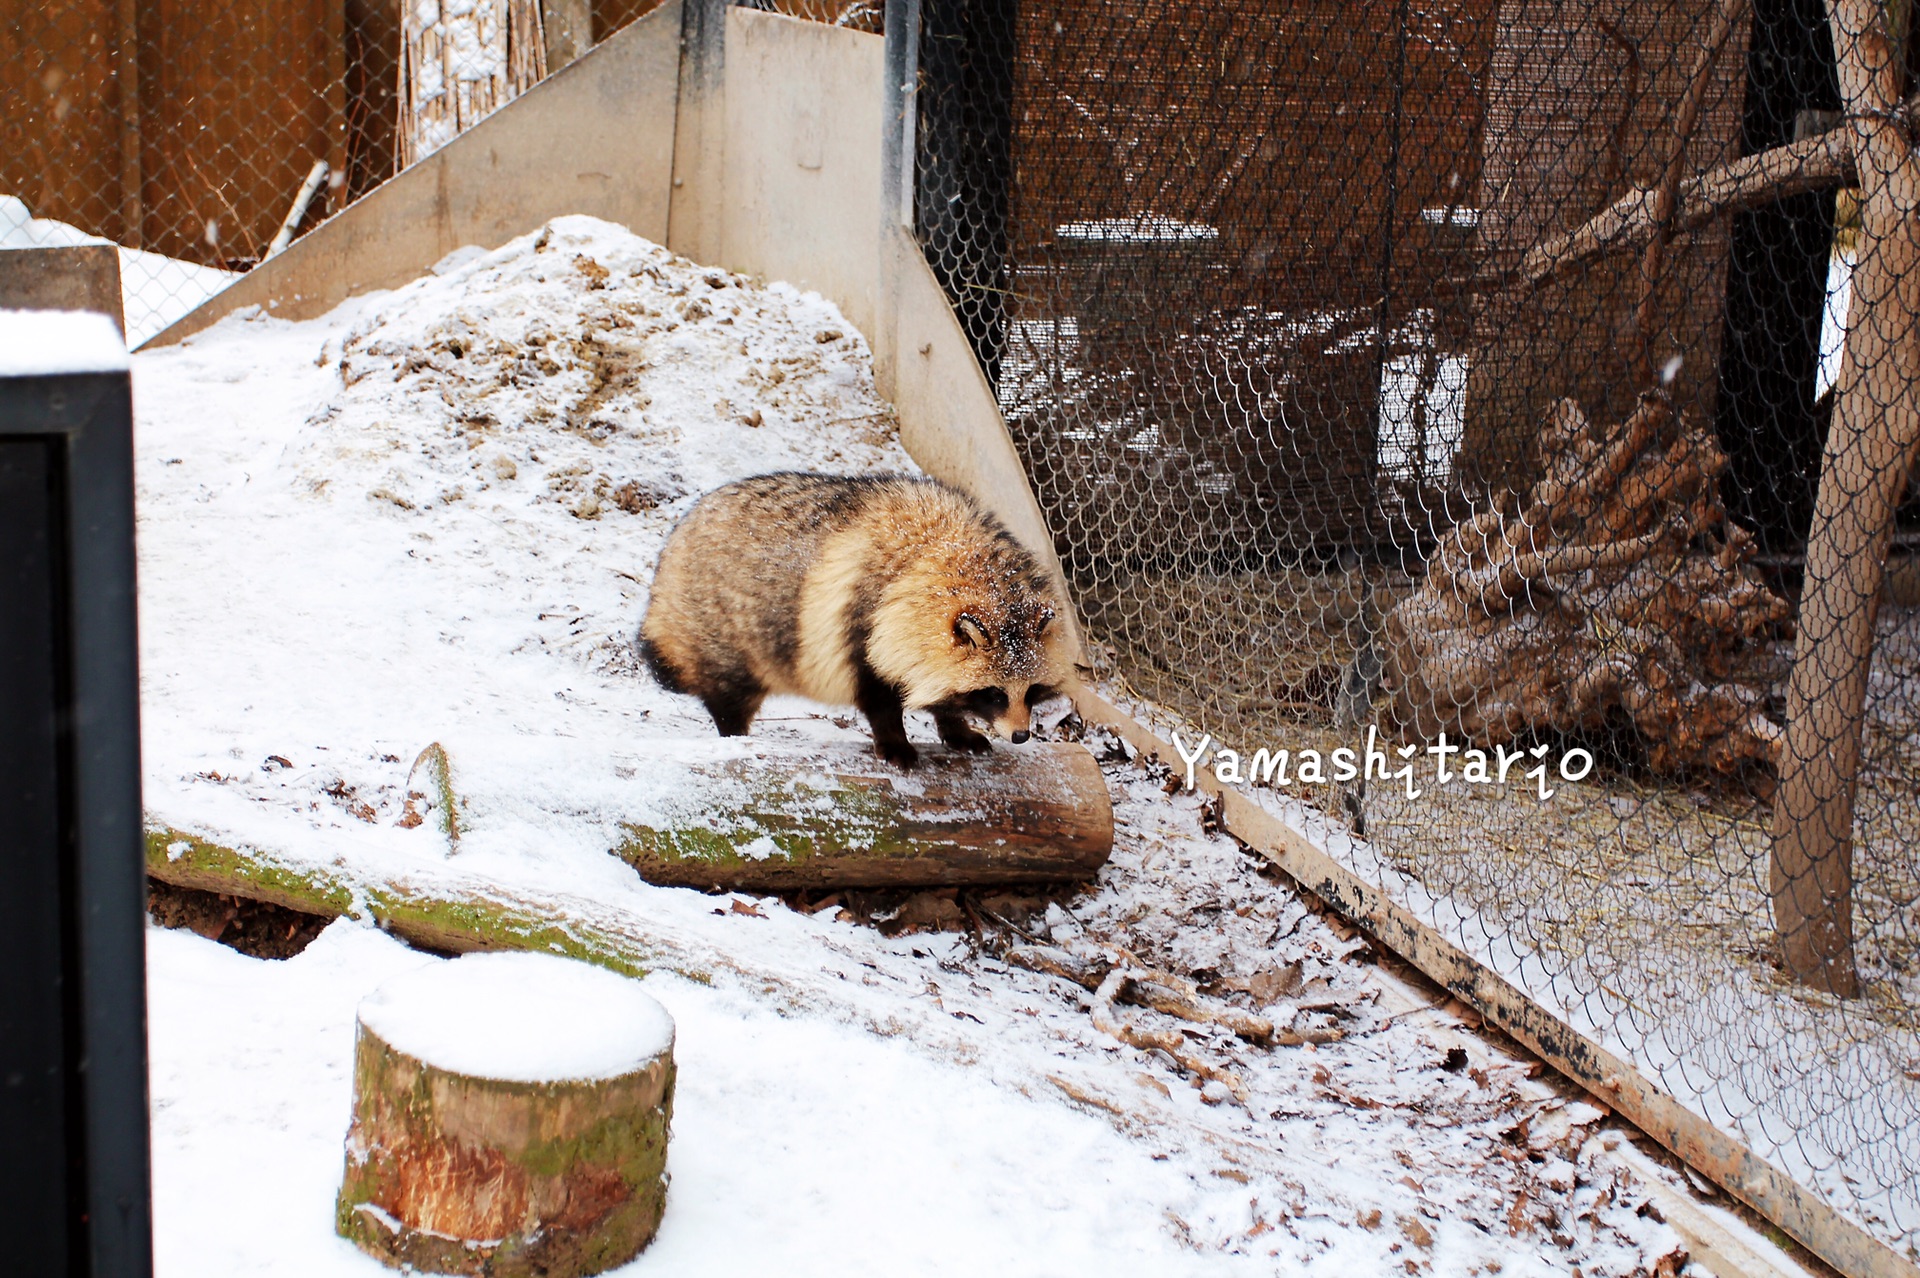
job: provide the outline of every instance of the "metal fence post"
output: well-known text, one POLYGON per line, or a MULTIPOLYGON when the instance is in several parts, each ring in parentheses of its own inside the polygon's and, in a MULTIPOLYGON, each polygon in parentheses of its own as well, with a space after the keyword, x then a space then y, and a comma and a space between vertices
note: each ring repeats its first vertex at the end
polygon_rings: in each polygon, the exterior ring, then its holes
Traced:
POLYGON ((0 727, 0 849, 7 885, 0 898, 0 1159, 0 1225, 11 1272, 129 1278, 151 1272, 144 980, 144 905, 135 630, 131 400, 123 346, 105 318, 66 372, 25 355, 72 315, 0 311, 0 727))

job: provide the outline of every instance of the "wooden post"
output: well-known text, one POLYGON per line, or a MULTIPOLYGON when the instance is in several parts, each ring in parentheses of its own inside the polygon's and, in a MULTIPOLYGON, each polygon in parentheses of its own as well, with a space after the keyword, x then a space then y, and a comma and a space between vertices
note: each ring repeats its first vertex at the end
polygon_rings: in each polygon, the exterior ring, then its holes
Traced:
POLYGON ((1797 657, 1788 688, 1788 718, 1774 816, 1771 894, 1786 969, 1796 980, 1850 998, 1860 990, 1852 952, 1851 841, 1865 696, 1879 599, 1895 509, 1920 446, 1920 156, 1914 149, 1912 122, 1901 115, 1905 40, 1889 33, 1890 9, 1870 0, 1829 0, 1828 13, 1860 182, 1862 228, 1845 349, 1815 504, 1798 626, 1797 657))
POLYGON ((629 977, 541 954, 485 954, 426 967, 391 980, 361 1006, 356 1050, 354 1108, 335 1223, 341 1235, 393 1267, 435 1273, 484 1274, 491 1278, 575 1278, 624 1264, 651 1241, 665 1208, 665 1170, 675 1076, 672 1018, 629 977))
POLYGON ((141 135, 141 107, 137 0, 118 0, 116 7, 116 35, 114 47, 114 70, 119 118, 119 149, 121 245, 132 248, 142 247, 143 217, 141 135))
POLYGON ((540 7, 548 74, 553 73, 580 57, 592 47, 592 6, 589 0, 543 0, 540 7))

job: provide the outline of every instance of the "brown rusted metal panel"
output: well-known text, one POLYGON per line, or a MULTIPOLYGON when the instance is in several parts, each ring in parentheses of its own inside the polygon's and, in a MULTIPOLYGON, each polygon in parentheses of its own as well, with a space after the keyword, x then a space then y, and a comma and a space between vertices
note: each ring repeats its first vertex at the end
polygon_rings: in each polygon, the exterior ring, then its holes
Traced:
POLYGON ((373 189, 396 172, 399 68, 402 33, 400 0, 345 0, 346 189, 330 194, 329 210, 339 207, 373 189))
POLYGON ((591 0, 592 41, 596 46, 614 33, 636 19, 642 17, 660 7, 664 0, 591 0))
MULTIPOLYGON (((1671 123, 1720 0, 1679 0, 1667 5, 1638 5, 1627 0, 1501 0, 1490 69, 1479 231, 1482 249, 1496 266, 1516 260, 1541 239, 1574 228, 1631 188, 1656 185, 1671 148, 1671 123)), ((1639 254, 1617 254, 1545 287, 1491 292, 1477 300, 1462 465, 1468 476, 1498 485, 1525 482, 1533 438, 1547 408, 1563 395, 1577 398, 1594 421, 1624 417, 1640 388, 1628 374, 1639 254)), ((1683 408, 1710 416, 1717 383, 1728 243, 1726 224, 1719 221, 1676 239, 1660 295, 1654 364, 1680 357, 1674 392, 1683 408)), ((1738 157, 1748 24, 1742 20, 1716 62, 1703 111, 1685 154, 1688 176, 1738 157)))
POLYGON ((119 129, 119 160, 120 244, 137 248, 141 246, 143 219, 141 200, 141 155, 139 98, 138 0, 117 0, 113 47, 113 60, 117 98, 115 106, 119 129))
POLYGON ((341 66, 331 46, 341 40, 340 0, 143 0, 140 7, 142 167, 146 246, 172 256, 210 264, 243 264, 262 255, 314 162, 337 155, 335 122, 342 107, 333 78, 341 66))
POLYGON ((118 0, 8 0, 0 9, 0 117, 0 191, 20 197, 36 217, 57 219, 115 239, 125 235, 122 183, 123 64, 114 54, 120 43, 118 0))
MULTIPOLYGON (((1146 0, 1117 9, 1097 0, 1020 7, 1011 257, 1018 265, 1012 320, 1074 316, 1084 361, 1095 377, 1134 385, 1126 398, 1160 427, 1162 445, 1218 475, 1222 490, 1176 506, 1186 544, 1362 542, 1384 536, 1378 508, 1376 418, 1382 347, 1403 342, 1409 320, 1450 330, 1463 346, 1467 312, 1440 282, 1460 274, 1471 245, 1450 225, 1434 228, 1421 210, 1466 203, 1479 182, 1480 85, 1490 45, 1493 0, 1444 0, 1406 16, 1396 0, 1322 0, 1264 6, 1146 0), (1161 247, 1075 244, 1066 227, 1150 214, 1214 237, 1161 247)), ((1137 458, 1073 457, 1053 473, 1141 464, 1137 458)), ((1167 531, 1140 526, 1143 546, 1167 531)), ((1034 466, 1044 488, 1050 467, 1034 466)))

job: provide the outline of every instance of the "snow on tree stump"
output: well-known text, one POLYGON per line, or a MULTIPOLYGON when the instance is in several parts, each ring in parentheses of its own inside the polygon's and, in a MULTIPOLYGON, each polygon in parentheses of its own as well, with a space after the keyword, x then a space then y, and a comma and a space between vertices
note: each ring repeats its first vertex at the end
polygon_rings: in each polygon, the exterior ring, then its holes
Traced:
POLYGON ((390 1266, 422 1272, 555 1278, 598 1273, 628 1261, 652 1239, 665 1208, 668 1135, 675 1076, 672 1019, 634 980, 592 966, 537 953, 483 953, 425 967, 388 982, 362 1003, 359 1012, 353 1115, 336 1215, 338 1232, 390 1266))

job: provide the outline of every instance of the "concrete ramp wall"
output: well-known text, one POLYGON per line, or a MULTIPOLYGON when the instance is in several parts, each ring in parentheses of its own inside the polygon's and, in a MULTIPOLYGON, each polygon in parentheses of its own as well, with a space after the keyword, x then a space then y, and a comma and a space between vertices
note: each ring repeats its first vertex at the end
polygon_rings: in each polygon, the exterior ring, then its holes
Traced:
POLYGON ((906 222, 899 169, 910 147, 911 100, 897 71, 911 43, 737 7, 720 0, 670 0, 316 229, 147 343, 175 343, 245 306, 290 319, 313 318, 354 295, 407 283, 463 244, 493 248, 558 216, 582 212, 613 221, 695 260, 819 291, 870 339, 880 391, 896 404, 904 446, 925 470, 974 494, 1052 569, 1063 600, 1068 597, 1053 545, 990 386, 906 222))

